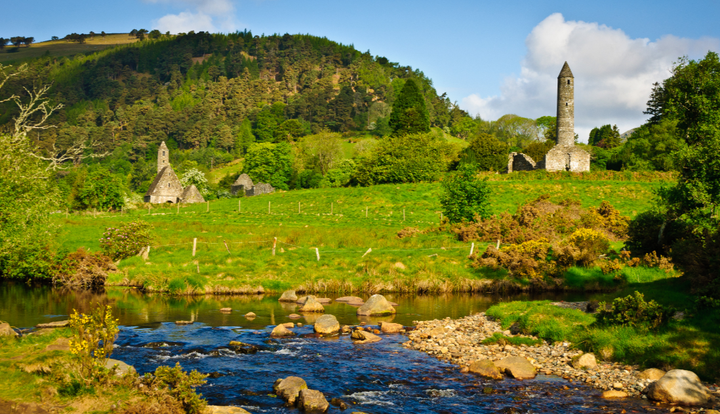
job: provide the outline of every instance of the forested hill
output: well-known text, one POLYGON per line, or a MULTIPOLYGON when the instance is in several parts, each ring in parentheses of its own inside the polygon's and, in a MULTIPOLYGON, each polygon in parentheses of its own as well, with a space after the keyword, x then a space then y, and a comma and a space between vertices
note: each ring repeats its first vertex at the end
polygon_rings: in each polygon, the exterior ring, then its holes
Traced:
MULTIPOLYGON (((282 142, 325 129, 352 134, 353 130, 382 136, 388 133, 388 119, 395 97, 407 79, 414 78, 424 94, 432 126, 449 127, 466 114, 455 106, 445 95, 439 97, 430 80, 422 72, 323 38, 308 35, 256 36, 247 31, 225 35, 200 32, 138 42, 90 54, 66 58, 42 57, 30 62, 30 71, 4 90, 3 94, 22 93, 22 86, 53 83, 48 97, 65 106, 48 120, 58 127, 39 132, 32 137, 42 147, 50 148, 54 144, 61 148, 79 139, 94 143, 94 152, 112 151, 121 146, 131 162, 154 156, 158 144, 165 140, 171 148, 203 150, 209 148, 229 154, 241 155, 250 142, 282 142)), ((0 121, 5 127, 14 115, 12 106, 5 104, 0 121)))

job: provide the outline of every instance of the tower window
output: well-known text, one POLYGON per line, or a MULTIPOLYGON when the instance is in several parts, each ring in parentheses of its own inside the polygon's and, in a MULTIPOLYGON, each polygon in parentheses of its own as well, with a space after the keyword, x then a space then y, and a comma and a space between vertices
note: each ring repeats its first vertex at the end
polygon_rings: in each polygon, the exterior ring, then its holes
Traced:
POLYGON ((163 149, 162 154, 162 156, 165 156, 165 152, 163 149))
POLYGON ((571 83, 571 82, 568 78, 567 83, 569 86, 571 83))

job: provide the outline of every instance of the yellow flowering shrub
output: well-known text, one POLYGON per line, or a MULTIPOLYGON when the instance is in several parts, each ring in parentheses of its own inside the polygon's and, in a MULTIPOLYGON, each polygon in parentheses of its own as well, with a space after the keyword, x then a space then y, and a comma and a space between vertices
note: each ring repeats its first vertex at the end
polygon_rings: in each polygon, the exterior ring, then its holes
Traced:
POLYGON ((113 344, 119 331, 118 320, 114 319, 109 305, 94 307, 89 314, 81 314, 75 309, 70 319, 70 325, 75 331, 74 335, 69 344, 71 353, 79 358, 81 374, 87 379, 97 379, 106 374, 105 365, 109 356, 112 352, 113 344))
POLYGON ((610 243, 607 237, 601 232, 596 230, 585 228, 581 228, 572 233, 564 243, 564 249, 558 249, 557 255, 559 263, 576 263, 585 266, 593 264, 601 255, 606 253, 610 247, 610 243))

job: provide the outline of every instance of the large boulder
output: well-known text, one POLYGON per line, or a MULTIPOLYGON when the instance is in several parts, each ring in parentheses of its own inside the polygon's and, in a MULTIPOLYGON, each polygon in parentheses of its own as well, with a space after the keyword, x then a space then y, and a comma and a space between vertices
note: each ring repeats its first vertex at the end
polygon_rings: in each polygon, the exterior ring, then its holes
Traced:
POLYGON ((328 410, 329 404, 322 392, 316 390, 306 389, 300 390, 297 402, 297 408, 307 413, 323 413, 328 410))
POLYGON ((18 334, 12 328, 8 323, 4 322, 0 324, 0 336, 17 336, 18 334))
POLYGON ((597 368, 597 362, 594 353, 584 353, 584 354, 577 356, 572 359, 571 364, 575 369, 591 370, 597 368))
POLYGON ((272 330, 271 335, 273 337, 284 337, 291 336, 295 335, 295 333, 289 330, 286 326, 281 324, 282 325, 278 325, 272 330))
POLYGON ((376 342, 380 341, 382 338, 370 332, 357 329, 352 332, 351 337, 357 344, 362 344, 376 342))
POLYGON ((368 299, 362 306, 357 309, 357 315, 363 316, 367 316, 386 315, 395 314, 396 312, 395 308, 392 305, 383 295, 375 294, 368 299))
POLYGON ((648 399, 659 402, 688 405, 699 405, 706 404, 712 397, 711 393, 701 382, 696 374, 691 371, 676 369, 668 371, 661 379, 651 383, 645 390, 648 399))
POLYGON ((497 380, 501 380, 503 377, 502 373, 495 364, 491 360, 487 359, 481 359, 483 360, 473 361, 469 367, 469 372, 473 373, 489 378, 497 380))
POLYGON ((380 322, 380 327, 382 332, 385 333, 399 333, 403 331, 404 330, 404 326, 400 324, 388 322, 380 322))
POLYGON ((273 389, 276 395, 277 395, 291 405, 295 405, 296 399, 298 398, 300 391, 308 388, 306 382, 301 377, 291 376, 283 379, 276 380, 273 386, 273 389))
POLYGON ((663 377, 666 373, 665 371, 655 368, 650 368, 645 370, 638 374, 639 379, 649 380, 654 381, 656 381, 663 377))
POLYGON ((334 315, 327 314, 318 318, 314 325, 314 332, 325 335, 333 335, 338 333, 340 329, 340 325, 337 319, 334 315))
POLYGON ((309 295, 306 299, 301 307, 300 306, 299 312, 310 313, 316 312, 320 313, 324 312, 324 308, 322 304, 318 302, 315 296, 309 295))
POLYGON ((116 376, 121 377, 131 372, 135 372, 135 368, 133 366, 129 365, 122 361, 113 359, 107 359, 105 364, 105 368, 110 369, 117 365, 116 376))
POLYGON ((289 291, 284 291, 279 299, 280 302, 294 302, 298 300, 298 298, 294 290, 287 290, 289 291))
POLYGON ((533 379, 536 375, 536 369, 526 358, 515 356, 507 357, 497 362, 496 365, 499 369, 515 379, 533 379))
POLYGON ((59 328, 64 328, 69 326, 70 324, 70 320, 64 320, 60 321, 57 321, 45 323, 41 323, 36 325, 36 328, 40 329, 59 328))
POLYGON ((351 302, 358 303, 362 303, 365 301, 361 298, 356 296, 345 296, 334 299, 337 302, 344 302, 346 303, 351 302))

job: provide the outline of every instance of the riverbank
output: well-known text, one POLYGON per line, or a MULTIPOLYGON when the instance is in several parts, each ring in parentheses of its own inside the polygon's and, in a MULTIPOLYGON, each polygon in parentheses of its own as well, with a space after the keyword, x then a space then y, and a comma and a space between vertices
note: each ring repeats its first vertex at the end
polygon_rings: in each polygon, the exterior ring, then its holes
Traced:
MULTIPOLYGON (((418 322, 416 330, 409 333, 405 347, 424 352, 456 365, 466 373, 475 361, 484 360, 499 361, 508 357, 524 357, 542 374, 559 376, 572 382, 585 384, 602 391, 619 391, 628 396, 638 396, 656 377, 657 372, 646 372, 648 368, 693 370, 709 382, 708 387, 720 399, 720 388, 714 382, 720 379, 719 370, 720 365, 715 348, 699 346, 693 349, 667 348, 667 340, 679 340, 677 333, 688 326, 675 325, 660 333, 634 331, 634 337, 627 332, 619 335, 617 329, 591 326, 595 317, 565 303, 538 302, 512 302, 493 306, 484 312, 462 318, 418 322), (582 366, 576 360, 584 354, 583 350, 596 352, 589 360, 598 362, 582 366), (629 339, 643 356, 627 354, 623 348, 628 346, 629 339), (598 343, 600 336, 612 342, 614 346, 598 343)), ((696 331, 695 341, 712 344, 719 338, 716 333, 696 331)))

